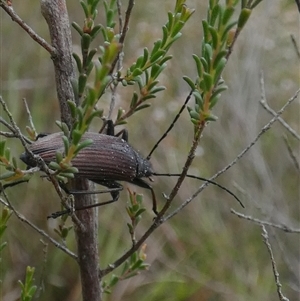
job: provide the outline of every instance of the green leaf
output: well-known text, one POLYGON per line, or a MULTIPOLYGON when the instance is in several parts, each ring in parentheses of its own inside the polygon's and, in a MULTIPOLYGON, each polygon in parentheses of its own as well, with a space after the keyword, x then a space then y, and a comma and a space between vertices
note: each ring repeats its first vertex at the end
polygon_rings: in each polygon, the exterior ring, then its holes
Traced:
POLYGON ((199 120, 191 118, 191 122, 196 126, 198 126, 199 122, 199 120))
POLYGON ((216 88, 215 90, 214 88, 214 91, 212 95, 213 98, 216 94, 219 94, 224 91, 228 89, 229 88, 225 85, 221 85, 221 86, 216 88))
POLYGON ((166 49, 169 49, 172 44, 182 36, 182 33, 180 32, 178 33, 173 37, 172 38, 169 42, 168 44, 168 48, 166 49))
POLYGON ((209 32, 208 28, 209 26, 207 21, 206 20, 202 20, 203 33, 204 37, 203 38, 205 43, 209 42, 209 32))
POLYGON ((143 59, 142 64, 141 62, 141 67, 144 67, 148 60, 149 54, 149 52, 147 48, 144 48, 143 59))
POLYGON ((165 50, 161 49, 159 51, 158 49, 155 53, 151 54, 150 61, 152 63, 156 62, 157 60, 163 56, 165 56, 163 55, 167 52, 165 50))
POLYGON ((86 53, 88 51, 91 41, 91 36, 89 34, 85 33, 82 36, 81 41, 81 45, 82 53, 86 53))
POLYGON ((169 30, 165 24, 162 28, 163 32, 163 36, 161 46, 163 47, 165 46, 168 39, 169 34, 169 30))
POLYGON ((215 94, 214 96, 210 98, 209 110, 210 109, 211 109, 215 106, 219 99, 221 95, 222 94, 215 94))
POLYGON ((75 178, 75 177, 74 173, 62 172, 60 172, 60 176, 71 179, 75 178))
POLYGON ((203 70, 208 72, 209 70, 208 66, 209 67, 208 63, 204 57, 201 57, 200 60, 203 67, 202 70, 203 68, 203 70))
POLYGON ((4 151, 4 157, 8 160, 6 161, 10 161, 11 157, 11 153, 10 148, 6 148, 4 151))
POLYGON ((163 70, 167 65, 165 64, 160 65, 158 64, 154 64, 151 69, 150 77, 153 79, 156 79, 163 70))
POLYGON ((57 169, 57 171, 61 170, 61 166, 56 162, 51 161, 49 164, 49 168, 56 171, 57 169))
POLYGON ((76 106, 75 102, 74 102, 70 100, 67 101, 67 102, 70 109, 71 115, 73 119, 76 117, 76 106))
POLYGON ((89 117, 86 121, 86 124, 89 124, 87 125, 91 124, 92 120, 97 117, 101 118, 103 115, 103 109, 99 110, 95 110, 91 113, 89 117))
POLYGON ((83 119, 83 108, 81 107, 77 107, 76 110, 77 114, 75 115, 77 115, 78 127, 80 128, 82 127, 83 119))
POLYGON ((60 151, 56 151, 55 156, 56 154, 56 161, 58 164, 63 160, 63 156, 61 152, 60 151))
POLYGON ((135 107, 137 102, 139 98, 138 94, 134 91, 132 96, 130 104, 130 108, 134 108, 135 107))
POLYGON ((221 38, 222 43, 226 43, 227 37, 228 32, 237 24, 237 21, 232 21, 234 22, 229 23, 225 28, 221 38))
POLYGON ((173 56, 171 55, 167 56, 166 56, 160 60, 160 65, 161 65, 168 61, 168 60, 172 59, 173 56))
POLYGON ((78 145, 81 139, 82 135, 81 131, 74 129, 72 132, 72 144, 77 145, 78 145))
POLYGON ((111 277, 109 284, 110 288, 111 287, 117 284, 120 278, 121 277, 116 276, 118 275, 113 274, 111 277))
POLYGON ((7 242, 3 242, 2 244, 1 242, 0 249, 0 253, 2 251, 7 244, 7 242))
POLYGON ((221 59, 226 56, 228 51, 227 50, 223 50, 219 52, 216 56, 213 63, 213 69, 217 69, 216 68, 218 65, 221 59))
POLYGON ((221 74, 225 66, 227 61, 225 57, 221 58, 221 59, 216 67, 215 72, 214 79, 215 84, 217 80, 219 80, 221 74))
POLYGON ((84 92, 85 87, 86 85, 87 79, 87 75, 85 74, 81 74, 79 75, 78 84, 78 96, 80 97, 84 92))
MULTIPOLYGON (((97 52, 97 49, 95 48, 91 50, 90 50, 87 57, 86 61, 86 65, 90 64, 91 63, 94 56, 97 52)), ((88 71, 87 74, 89 74, 88 71)))
POLYGON ((216 21, 219 16, 221 9, 219 4, 218 4, 214 6, 212 10, 211 15, 209 22, 210 25, 213 26, 214 26, 216 21))
POLYGON ((170 12, 168 12, 168 21, 166 25, 166 26, 169 30, 173 27, 174 21, 174 17, 172 13, 170 12))
POLYGON ((208 116, 206 116, 205 120, 208 121, 214 121, 218 120, 218 117, 212 114, 208 116))
POLYGON ((164 86, 159 86, 161 87, 156 87, 150 90, 151 95, 152 94, 155 94, 162 91, 166 90, 166 87, 164 86))
POLYGON ((200 78, 201 76, 202 78, 203 72, 201 61, 199 57, 195 54, 192 55, 192 56, 196 64, 197 69, 197 73, 200 78))
POLYGON ((148 92, 149 91, 151 91, 153 87, 154 88, 159 82, 160 81, 156 80, 147 85, 148 92))
POLYGON ((102 26, 103 25, 99 24, 95 26, 94 27, 90 33, 91 38, 92 42, 97 36, 101 30, 102 26))
POLYGON ((5 148, 6 140, 1 140, 0 143, 0 156, 4 156, 5 150, 5 148))
POLYGON ((186 23, 182 21, 178 21, 174 27, 172 31, 171 37, 173 37, 173 38, 178 34, 185 24, 186 23))
POLYGON ((142 63, 144 59, 143 55, 141 55, 141 57, 140 55, 136 61, 135 65, 133 66, 135 66, 133 70, 131 71, 133 71, 137 68, 141 68, 142 67, 142 63))
POLYGON ((93 145, 93 140, 91 139, 87 139, 83 141, 77 145, 75 153, 77 155, 79 151, 91 145, 92 143, 93 145))
POLYGON ((238 29, 241 30, 244 26, 248 20, 252 12, 252 10, 247 8, 243 8, 239 16, 238 23, 238 29))
POLYGON ((203 78, 205 83, 206 91, 208 91, 212 88, 213 82, 212 76, 208 73, 204 72, 203 74, 203 78))
POLYGON ((200 118, 200 117, 199 113, 193 110, 189 112, 191 117, 192 118, 196 120, 199 120, 200 118))
POLYGON ((213 49, 217 49, 219 44, 219 39, 218 34, 216 29, 210 26, 209 25, 209 30, 211 35, 212 41, 212 47, 213 49))
POLYGON ((160 49, 162 42, 161 40, 157 40, 154 44, 154 46, 151 53, 150 57, 151 57, 156 54, 156 52, 160 49))
MULTIPOLYGON (((136 112, 149 107, 152 105, 150 104, 144 104, 139 106, 135 109, 135 113, 136 112)), ((155 98, 155 96, 151 95, 152 96, 154 96, 150 98, 155 98)), ((149 99, 148 97, 147 99, 149 99)))
POLYGON ((200 93, 198 93, 200 92, 196 90, 193 92, 193 96, 195 97, 196 102, 200 109, 203 109, 203 99, 200 93))
POLYGON ((88 18, 89 16, 89 10, 86 3, 85 2, 81 0, 80 3, 82 7, 85 14, 85 17, 88 18))
POLYGON ((15 157, 12 157, 12 162, 13 168, 15 168, 16 170, 17 166, 17 162, 15 157))
POLYGON ((228 6, 224 11, 222 19, 222 24, 225 25, 228 23, 232 16, 235 10, 233 6, 228 6))
POLYGON ((139 68, 136 68, 132 73, 132 77, 134 77, 134 78, 142 74, 143 74, 143 70, 139 68))
POLYGON ((206 43, 204 46, 204 55, 206 59, 207 62, 210 62, 212 58, 213 52, 212 48, 210 44, 206 43))
POLYGON ((256 7, 261 1, 262 3, 262 0, 255 0, 251 5, 250 9, 251 8, 252 9, 256 7))
POLYGON ((79 34, 81 37, 83 34, 83 32, 81 28, 76 22, 72 22, 72 25, 73 27, 79 34))
MULTIPOLYGON (((64 135, 63 137, 62 135, 62 139, 63 141, 65 154, 67 154, 69 150, 69 141, 68 137, 64 135)), ((60 163, 59 161, 58 163, 60 163)))
POLYGON ((188 76, 183 76, 184 81, 189 85, 192 90, 195 90, 195 85, 193 81, 192 82, 192 78, 191 80, 188 76))

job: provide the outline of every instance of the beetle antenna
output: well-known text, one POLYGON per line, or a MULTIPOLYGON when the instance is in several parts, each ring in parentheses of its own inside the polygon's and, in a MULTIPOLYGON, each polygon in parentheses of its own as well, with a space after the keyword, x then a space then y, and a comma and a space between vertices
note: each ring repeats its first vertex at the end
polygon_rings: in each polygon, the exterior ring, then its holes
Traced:
POLYGON ((158 146, 163 139, 165 139, 168 134, 172 129, 179 118, 181 114, 185 108, 191 97, 193 92, 193 90, 192 90, 187 97, 184 103, 179 111, 175 117, 173 121, 167 130, 158 141, 151 150, 149 154, 146 159, 149 160, 150 160, 151 156, 154 151, 158 146))
MULTIPOLYGON (((238 197, 235 194, 225 187, 215 182, 205 178, 192 175, 188 174, 187 173, 186 177, 196 179, 203 181, 205 181, 218 187, 225 191, 236 199, 240 205, 244 208, 246 208, 245 207, 238 197)), ((153 175, 158 176, 181 176, 181 174, 179 173, 153 173, 153 175)))

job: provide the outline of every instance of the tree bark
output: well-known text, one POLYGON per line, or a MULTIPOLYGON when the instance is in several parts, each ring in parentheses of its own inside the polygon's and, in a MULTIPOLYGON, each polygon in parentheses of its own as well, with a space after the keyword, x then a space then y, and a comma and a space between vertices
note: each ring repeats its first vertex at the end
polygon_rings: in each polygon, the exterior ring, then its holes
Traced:
POLYGON ((75 77, 75 70, 72 58, 72 41, 68 15, 65 0, 41 0, 41 11, 48 25, 49 29, 52 46, 56 49, 56 56, 52 58, 54 64, 56 85, 57 94, 60 107, 61 116, 61 120, 67 124, 71 129, 72 121, 67 102, 69 100, 75 101, 74 93, 71 82, 75 77))
MULTIPOLYGON (((56 56, 52 57, 55 69, 56 87, 61 113, 61 120, 67 124, 71 128, 72 124, 72 120, 67 101, 70 100, 77 102, 75 98, 71 83, 75 76, 75 69, 72 58, 72 44, 71 33, 68 14, 66 6, 65 0, 41 0, 41 7, 42 13, 49 27, 51 42, 52 46, 56 49, 56 56)), ((76 234, 79 267, 80 269, 83 301, 97 301, 101 300, 101 289, 98 274, 99 263, 97 231, 98 226, 96 213, 95 209, 76 211, 77 216, 82 225, 74 224, 74 230, 76 234)), ((81 207, 91 204, 95 201, 91 195, 79 195, 75 197, 75 207, 81 207)), ((71 182, 73 190, 89 190, 89 185, 87 180, 81 179, 77 179, 71 182)))

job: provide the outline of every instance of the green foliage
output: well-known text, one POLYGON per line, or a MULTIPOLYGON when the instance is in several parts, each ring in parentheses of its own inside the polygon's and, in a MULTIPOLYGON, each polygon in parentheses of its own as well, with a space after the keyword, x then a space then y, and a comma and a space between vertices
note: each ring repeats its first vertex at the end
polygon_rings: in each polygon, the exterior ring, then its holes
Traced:
POLYGON ((182 36, 181 31, 186 23, 194 12, 194 10, 188 8, 185 4, 186 1, 177 1, 173 12, 168 12, 168 21, 162 28, 162 38, 154 42, 154 46, 150 52, 148 48, 144 48, 143 54, 128 68, 125 76, 119 78, 123 86, 132 85, 137 83, 139 88, 139 93, 135 92, 133 94, 128 111, 123 111, 118 116, 115 123, 118 124, 123 124, 127 118, 136 112, 149 107, 151 103, 144 103, 148 100, 155 98, 156 94, 164 90, 165 86, 158 86, 159 81, 158 78, 166 67, 168 61, 172 59, 172 56, 167 54, 171 46, 182 36))
POLYGON ((149 265, 149 264, 145 263, 146 257, 147 257, 145 252, 146 246, 146 244, 144 244, 139 251, 134 252, 126 262, 124 263, 123 268, 120 274, 120 275, 113 274, 110 278, 109 281, 103 281, 102 286, 104 294, 105 293, 110 294, 111 292, 112 287, 116 285, 119 281, 131 278, 137 275, 142 271, 148 269, 149 265))
POLYGON ((223 71, 225 67, 233 45, 238 35, 250 17, 251 9, 245 7, 249 6, 251 1, 243 4, 239 16, 237 20, 232 20, 239 1, 227 1, 222 5, 216 0, 210 1, 206 19, 202 21, 203 33, 202 50, 201 55, 194 54, 193 58, 195 62, 198 76, 196 82, 186 76, 184 78, 193 91, 193 95, 195 99, 195 104, 194 108, 188 107, 192 123, 195 125, 195 133, 206 121, 214 121, 218 119, 210 112, 220 99, 221 94, 227 87, 221 77, 223 71))
POLYGON ((20 279, 19 281, 20 287, 21 285, 21 301, 30 301, 32 300, 37 289, 37 286, 33 284, 34 280, 33 275, 34 277, 35 268, 28 266, 26 269, 25 279, 25 283, 23 283, 20 279))
MULTIPOLYGON (((4 233, 7 228, 7 223, 13 212, 9 208, 5 207, 2 210, 2 212, 0 220, 0 242, 1 240, 0 247, 0 255, 2 251, 7 244, 7 242, 3 241, 2 243, 2 238, 4 233)), ((2 260, 0 256, 0 264, 2 260)))
POLYGON ((3 166, 6 170, 6 172, 0 174, 0 180, 3 180, 11 183, 20 179, 24 177, 24 173, 17 165, 17 161, 15 157, 11 155, 11 151, 9 147, 6 147, 6 140, 2 140, 1 142, 0 140, 0 166, 3 166))
POLYGON ((146 210, 143 206, 143 196, 134 192, 129 191, 129 205, 126 207, 127 213, 131 221, 131 223, 127 223, 128 228, 130 233, 133 244, 134 244, 136 240, 135 237, 135 230, 142 217, 142 213, 146 210))

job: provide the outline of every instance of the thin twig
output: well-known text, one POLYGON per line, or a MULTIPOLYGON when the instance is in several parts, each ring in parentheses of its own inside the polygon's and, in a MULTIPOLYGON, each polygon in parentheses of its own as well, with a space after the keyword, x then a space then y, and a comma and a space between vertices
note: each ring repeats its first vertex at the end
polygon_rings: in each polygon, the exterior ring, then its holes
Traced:
POLYGON ((11 132, 8 132, 0 131, 0 135, 8 138, 16 138, 17 136, 17 135, 11 132))
POLYGON ((0 1, 0 5, 3 9, 11 18, 14 21, 29 34, 30 37, 39 44, 46 50, 50 53, 51 57, 55 57, 57 53, 56 49, 49 44, 42 38, 38 35, 37 35, 35 31, 20 18, 14 10, 12 6, 7 5, 4 1, 0 1))
POLYGON ((299 0, 295 0, 299 13, 300 11, 300 1, 299 0))
POLYGON ((27 113, 28 114, 28 118, 30 126, 34 133, 35 137, 37 137, 37 132, 34 125, 32 116, 28 106, 27 102, 25 98, 23 98, 23 102, 27 113))
POLYGON ((282 285, 280 282, 279 275, 274 257, 271 245, 269 241, 268 233, 264 225, 261 226, 262 230, 262 233, 263 241, 267 247, 270 257, 272 264, 273 273, 275 278, 276 288, 277 286, 277 292, 280 300, 283 301, 289 301, 289 299, 285 297, 282 293, 281 289, 282 285))
MULTIPOLYGON (((235 159, 222 169, 212 176, 212 177, 208 179, 212 181, 214 180, 222 174, 224 173, 232 167, 251 149, 256 143, 262 135, 270 129, 273 124, 286 109, 298 96, 300 92, 300 88, 296 92, 287 102, 277 113, 261 130, 258 134, 253 140, 235 159)), ((179 212, 185 207, 203 191, 209 184, 208 182, 204 182, 195 193, 177 208, 174 211, 164 218, 163 222, 169 219, 175 215, 179 212)))
POLYGON ((136 251, 142 246, 145 241, 154 231, 157 228, 163 223, 163 221, 161 217, 157 216, 154 220, 152 224, 137 242, 125 253, 112 264, 111 264, 106 268, 102 270, 99 270, 99 274, 100 278, 106 275, 118 267, 136 251))
MULTIPOLYGON (((111 119, 112 114, 115 106, 116 98, 117 86, 118 88, 119 81, 112 81, 112 94, 111 98, 109 111, 107 119, 111 119)), ((118 22, 119 20, 119 31, 120 37, 122 34, 123 26, 123 22, 121 6, 121 1, 119 0, 117 0, 118 22)), ((122 47, 114 63, 118 64, 117 65, 117 68, 116 68, 118 71, 122 69, 124 53, 123 50, 123 45, 122 43, 122 47)))
MULTIPOLYGON (((266 97, 263 73, 261 70, 260 74, 260 78, 261 94, 261 98, 259 102, 267 112, 269 112, 272 116, 276 116, 276 112, 267 104, 266 97)), ((284 121, 280 116, 278 119, 278 120, 294 137, 300 141, 300 136, 295 130, 291 128, 289 124, 284 121)))
POLYGON ((4 190, 3 192, 2 192, 5 198, 5 202, 1 197, 0 199, 0 203, 1 203, 11 209, 17 217, 17 218, 28 225, 49 241, 55 246, 60 249, 67 254, 77 261, 77 255, 75 254, 67 248, 62 245, 50 236, 44 231, 39 228, 34 224, 31 222, 24 216, 18 212, 10 202, 4 190))
POLYGON ((298 59, 300 59, 300 51, 298 45, 294 36, 295 35, 290 34, 292 35, 290 35, 292 43, 295 49, 298 59))
POLYGON ((295 167, 298 171, 299 173, 300 171, 300 167, 297 159, 295 155, 287 138, 288 137, 284 137, 284 140, 288 150, 288 152, 293 162, 295 167))
POLYGON ((48 243, 44 242, 41 238, 40 241, 43 245, 43 262, 42 267, 39 278, 39 282, 37 288, 37 292, 35 296, 37 301, 38 300, 39 300, 43 291, 44 287, 45 278, 47 274, 47 266, 48 248, 48 243))
POLYGON ((121 0, 117 0, 117 9, 118 13, 119 29, 119 34, 122 34, 123 23, 122 12, 121 8, 122 6, 121 0))
POLYGON ((125 38, 129 28, 129 22, 131 14, 134 4, 134 0, 129 0, 126 12, 125 13, 125 20, 124 24, 122 28, 121 35, 119 41, 120 45, 121 43, 121 48, 119 52, 119 54, 111 65, 110 74, 112 74, 123 50, 125 38))
POLYGON ((2 106, 4 111, 7 115, 9 119, 10 123, 10 124, 7 122, 1 117, 0 118, 0 122, 3 124, 13 132, 20 140, 23 146, 27 152, 31 152, 30 151, 28 148, 26 137, 22 134, 19 128, 13 118, 13 117, 6 104, 2 97, 0 95, 0 102, 2 106))
POLYGON ((232 209, 231 208, 231 213, 232 213, 239 217, 255 223, 260 225, 261 226, 267 225, 281 230, 288 233, 300 233, 300 229, 294 228, 291 227, 283 224, 276 224, 271 222, 265 221, 255 218, 254 218, 251 216, 245 215, 232 209))

